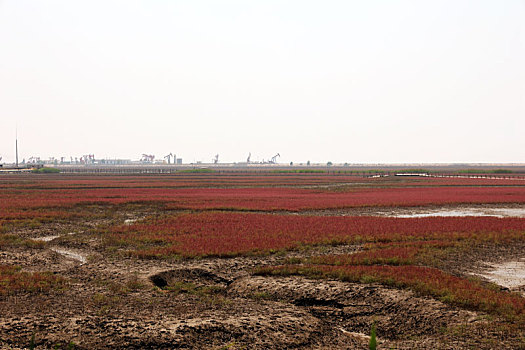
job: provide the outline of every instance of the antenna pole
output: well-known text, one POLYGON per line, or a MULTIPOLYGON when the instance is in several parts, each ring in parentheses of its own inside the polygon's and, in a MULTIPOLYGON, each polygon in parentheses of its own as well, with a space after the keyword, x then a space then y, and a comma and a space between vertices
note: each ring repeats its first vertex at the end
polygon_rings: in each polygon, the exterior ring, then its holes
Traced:
POLYGON ((15 142, 16 158, 16 166, 18 169, 18 148, 17 131, 17 127, 15 130, 15 142))

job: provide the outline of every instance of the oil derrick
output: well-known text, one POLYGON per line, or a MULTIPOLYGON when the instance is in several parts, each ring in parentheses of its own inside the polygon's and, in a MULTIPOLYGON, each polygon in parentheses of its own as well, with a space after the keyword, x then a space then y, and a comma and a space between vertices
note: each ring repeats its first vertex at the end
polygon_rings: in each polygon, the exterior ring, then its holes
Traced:
POLYGON ((280 157, 280 155, 278 152, 277 154, 273 156, 269 162, 271 164, 275 164, 278 157, 280 157))

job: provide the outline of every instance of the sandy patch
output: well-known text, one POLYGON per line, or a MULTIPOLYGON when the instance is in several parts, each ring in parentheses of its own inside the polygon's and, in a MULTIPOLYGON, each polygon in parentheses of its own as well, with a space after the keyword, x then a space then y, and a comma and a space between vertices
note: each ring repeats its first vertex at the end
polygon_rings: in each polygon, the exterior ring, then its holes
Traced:
POLYGON ((500 264, 491 264, 489 269, 477 274, 499 285, 507 288, 511 290, 520 292, 521 294, 525 296, 525 258, 516 261, 505 262, 500 264))

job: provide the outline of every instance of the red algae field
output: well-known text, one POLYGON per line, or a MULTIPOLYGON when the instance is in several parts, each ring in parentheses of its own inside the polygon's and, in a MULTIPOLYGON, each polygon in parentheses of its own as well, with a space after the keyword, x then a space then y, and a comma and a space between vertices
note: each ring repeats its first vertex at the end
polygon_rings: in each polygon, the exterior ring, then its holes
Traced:
POLYGON ((520 267, 525 256, 525 180, 517 178, 372 177, 356 174, 317 173, 313 174, 244 172, 192 173, 153 175, 16 174, 0 176, 0 348, 12 349, 34 348, 41 349, 160 349, 171 348, 198 349, 368 349, 372 324, 376 327, 378 349, 525 349, 525 283, 520 267), (505 273, 505 284, 494 278, 498 267, 509 265, 515 270, 505 273))

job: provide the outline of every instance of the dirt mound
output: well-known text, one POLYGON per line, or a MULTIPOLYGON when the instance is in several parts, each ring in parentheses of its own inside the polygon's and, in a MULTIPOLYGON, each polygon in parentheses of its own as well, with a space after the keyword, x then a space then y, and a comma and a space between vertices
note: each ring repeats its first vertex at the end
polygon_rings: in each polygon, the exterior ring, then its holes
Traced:
POLYGON ((195 348, 207 348, 227 344, 250 344, 255 348, 278 349, 300 347, 309 345, 317 335, 317 330, 321 322, 304 310, 300 310, 291 305, 285 305, 268 301, 252 305, 253 309, 246 309, 236 315, 224 315, 220 317, 214 315, 177 321, 169 325, 170 331, 175 334, 181 344, 191 344, 195 348))
POLYGON ((231 283, 231 281, 210 271, 198 268, 187 268, 183 269, 178 269, 165 271, 154 275, 150 277, 151 282, 155 284, 156 286, 161 288, 173 286, 179 283, 190 283, 198 287, 205 286, 215 286, 224 287, 231 283))
POLYGON ((463 324, 473 321, 476 317, 475 313, 453 308, 433 299, 415 296, 411 291, 393 289, 378 285, 366 285, 326 280, 311 280, 301 277, 264 277, 256 276, 237 280, 229 286, 228 291, 230 295, 253 297, 263 296, 300 306, 309 307, 312 314, 320 318, 332 320, 336 324, 348 331, 368 334, 371 323, 376 322, 378 331, 381 337, 387 339, 397 339, 415 336, 436 334, 445 327, 455 324, 463 324))

